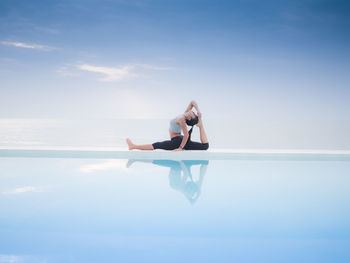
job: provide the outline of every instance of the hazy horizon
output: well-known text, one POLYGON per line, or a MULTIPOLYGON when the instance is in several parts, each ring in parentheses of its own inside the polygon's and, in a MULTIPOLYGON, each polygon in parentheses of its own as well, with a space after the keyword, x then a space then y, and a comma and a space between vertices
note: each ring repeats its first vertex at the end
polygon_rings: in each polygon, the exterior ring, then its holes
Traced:
MULTIPOLYGON (((169 119, 137 120, 126 119, 104 120, 99 119, 91 120, 18 119, 0 119, 0 148, 20 147, 24 148, 57 147, 109 147, 128 148, 124 140, 128 137, 138 144, 146 144, 169 139, 168 129, 169 125, 169 119)), ((238 120, 234 121, 210 120, 203 120, 211 149, 284 149, 307 150, 350 150, 350 121, 274 121, 238 120)), ((199 132, 196 126, 191 136, 193 140, 199 141, 199 132)))

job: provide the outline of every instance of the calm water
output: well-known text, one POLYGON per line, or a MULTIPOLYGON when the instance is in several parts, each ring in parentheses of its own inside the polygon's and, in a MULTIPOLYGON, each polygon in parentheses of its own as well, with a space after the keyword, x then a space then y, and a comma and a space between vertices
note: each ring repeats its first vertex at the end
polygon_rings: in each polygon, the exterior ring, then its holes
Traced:
POLYGON ((28 158, 4 158, 0 159, 0 262, 298 262, 350 262, 350 190, 350 161, 315 161, 233 160, 227 161, 211 160, 183 161, 161 160, 82 159, 28 158))
MULTIPOLYGON (((90 147, 100 146, 107 147, 126 147, 125 138, 130 137, 137 144, 151 143, 169 139, 169 119, 129 120, 118 119, 102 120, 74 120, 52 119, 0 119, 0 148, 17 147, 44 147, 59 146, 90 147)), ((250 120, 243 121, 233 120, 204 120, 204 122, 211 148, 232 149, 297 149, 350 150, 350 121, 294 121, 286 120, 282 121, 250 120)), ((199 132, 196 126, 191 137, 199 142, 199 132)))

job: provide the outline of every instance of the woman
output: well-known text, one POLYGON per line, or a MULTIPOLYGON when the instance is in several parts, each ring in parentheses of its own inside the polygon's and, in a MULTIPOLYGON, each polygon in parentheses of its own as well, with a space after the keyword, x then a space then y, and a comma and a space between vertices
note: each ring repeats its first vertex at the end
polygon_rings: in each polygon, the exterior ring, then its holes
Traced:
POLYGON ((127 137, 126 141, 130 150, 136 149, 143 150, 152 150, 159 149, 176 151, 187 150, 207 150, 209 146, 208 140, 203 126, 202 117, 201 113, 196 102, 195 101, 191 101, 185 112, 174 119, 170 120, 170 129, 169 127, 170 140, 143 145, 137 145, 133 144, 131 140, 127 137), (198 126, 200 130, 200 138, 201 142, 195 142, 191 141, 191 135, 194 124, 198 126), (197 110, 197 116, 192 110, 193 106, 197 110), (189 132, 187 129, 187 125, 192 127, 189 132), (181 135, 181 131, 183 132, 183 136, 181 135))

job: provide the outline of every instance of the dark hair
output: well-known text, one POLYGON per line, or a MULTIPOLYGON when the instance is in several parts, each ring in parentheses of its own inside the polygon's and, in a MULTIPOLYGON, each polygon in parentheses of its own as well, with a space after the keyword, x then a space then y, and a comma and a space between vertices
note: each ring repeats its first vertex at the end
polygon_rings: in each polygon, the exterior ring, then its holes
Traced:
POLYGON ((198 122, 198 116, 195 116, 195 117, 189 120, 186 119, 186 124, 189 126, 193 126, 197 124, 198 122))
POLYGON ((198 117, 196 114, 195 117, 189 120, 186 119, 186 123, 188 126, 192 126, 191 127, 188 133, 189 133, 189 136, 188 141, 192 140, 191 139, 191 135, 193 130, 193 126, 197 124, 198 122, 198 117))

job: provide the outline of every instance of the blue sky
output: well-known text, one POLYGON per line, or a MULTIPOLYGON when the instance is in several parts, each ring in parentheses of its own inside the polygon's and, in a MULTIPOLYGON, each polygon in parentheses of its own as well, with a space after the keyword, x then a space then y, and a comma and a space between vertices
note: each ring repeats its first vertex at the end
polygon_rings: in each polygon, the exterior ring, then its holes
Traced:
POLYGON ((78 1, 12 1, 0 1, 0 118, 171 118, 182 112, 192 98, 197 100, 205 117, 212 118, 252 119, 343 119, 350 120, 350 33, 350 4, 346 1, 313 0, 295 1, 262 1, 252 0, 230 1, 125 1, 98 1, 94 0, 78 1))

